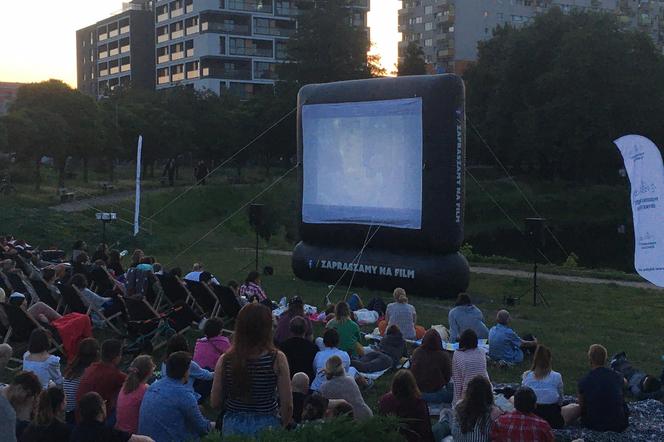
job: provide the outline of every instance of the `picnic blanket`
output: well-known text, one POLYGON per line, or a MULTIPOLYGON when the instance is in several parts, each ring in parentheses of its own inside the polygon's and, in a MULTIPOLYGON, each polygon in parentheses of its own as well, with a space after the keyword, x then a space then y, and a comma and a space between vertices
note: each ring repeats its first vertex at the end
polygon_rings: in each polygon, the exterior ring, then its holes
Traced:
MULTIPOLYGON (((452 352, 459 349, 459 343, 454 343, 442 341, 443 349, 452 352)), ((366 334, 364 335, 365 339, 376 342, 381 341, 383 337, 379 334, 374 332, 375 333, 366 334)), ((487 353, 488 353, 489 347, 487 339, 478 339, 478 347, 487 353)), ((405 341, 412 346, 416 347, 421 346, 422 340, 410 340, 406 339, 405 341)))

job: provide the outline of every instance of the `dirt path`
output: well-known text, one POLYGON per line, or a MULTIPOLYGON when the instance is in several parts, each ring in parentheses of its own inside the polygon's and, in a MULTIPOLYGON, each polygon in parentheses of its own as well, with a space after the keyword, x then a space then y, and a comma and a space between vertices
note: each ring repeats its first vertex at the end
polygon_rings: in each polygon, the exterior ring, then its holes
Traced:
MULTIPOLYGON (((664 290, 664 288, 656 286, 648 282, 637 282, 587 277, 560 275, 544 273, 538 272, 538 278, 545 280, 585 284, 603 284, 607 285, 614 284, 620 286, 642 289, 659 290, 664 290)), ((476 266, 471 266, 471 273, 513 277, 527 279, 531 279, 533 276, 532 272, 520 270, 515 270, 476 266)), ((282 256, 291 256, 293 252, 278 250, 265 250, 260 253, 282 256)), ((236 250, 254 253, 254 249, 248 248, 236 248, 236 250)))

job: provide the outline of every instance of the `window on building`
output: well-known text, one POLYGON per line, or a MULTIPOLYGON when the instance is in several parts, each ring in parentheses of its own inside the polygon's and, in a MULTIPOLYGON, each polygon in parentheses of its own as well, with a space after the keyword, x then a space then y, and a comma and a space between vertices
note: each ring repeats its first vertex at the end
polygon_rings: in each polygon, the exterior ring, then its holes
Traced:
POLYGON ((426 39, 425 42, 425 47, 432 47, 433 45, 433 39, 426 39))
POLYGON ((427 14, 428 15, 433 13, 433 6, 431 5, 427 6, 425 6, 425 14, 427 14))
POLYGON ((425 31, 429 31, 433 30, 434 26, 433 27, 433 22, 426 22, 425 25, 425 31))

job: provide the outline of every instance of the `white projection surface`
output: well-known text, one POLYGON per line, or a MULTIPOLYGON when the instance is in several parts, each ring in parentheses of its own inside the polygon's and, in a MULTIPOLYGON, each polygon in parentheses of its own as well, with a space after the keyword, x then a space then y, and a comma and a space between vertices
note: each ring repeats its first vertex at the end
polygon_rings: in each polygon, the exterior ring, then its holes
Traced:
POLYGON ((409 229, 420 229, 422 213, 422 98, 405 99, 365 102, 305 105, 302 109, 303 143, 303 223, 338 223, 373 225, 409 229))

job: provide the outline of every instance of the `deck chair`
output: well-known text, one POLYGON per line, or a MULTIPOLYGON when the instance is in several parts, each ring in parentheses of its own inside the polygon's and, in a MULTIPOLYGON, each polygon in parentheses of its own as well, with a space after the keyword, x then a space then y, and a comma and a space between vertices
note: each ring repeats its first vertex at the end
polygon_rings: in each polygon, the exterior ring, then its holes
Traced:
POLYGON ((105 269, 101 267, 94 266, 90 272, 90 288, 97 293, 101 293, 102 294, 108 291, 113 289, 115 285, 111 277, 105 269))
POLYGON ((23 279, 15 272, 7 272, 6 276, 15 292, 19 292, 25 295, 27 299, 28 305, 32 305, 32 295, 24 283, 23 279))
POLYGON ((106 325, 118 334, 122 336, 122 333, 118 327, 112 321, 122 315, 121 311, 110 316, 106 316, 102 310, 92 305, 86 305, 82 293, 75 287, 71 285, 67 285, 61 284, 59 287, 67 312, 75 312, 90 315, 92 320, 92 313, 106 325))
POLYGON ((212 285, 215 294, 219 300, 220 304, 220 310, 223 311, 224 316, 230 319, 235 319, 237 316, 241 308, 240 304, 231 288, 224 286, 216 285, 212 285))
POLYGON ((164 292, 164 301, 170 305, 174 305, 178 302, 182 302, 190 306, 195 311, 201 314, 204 314, 202 307, 197 302, 189 290, 177 277, 170 275, 156 275, 164 292))
POLYGON ((62 297, 59 301, 54 298, 51 292, 46 283, 43 279, 36 279, 31 281, 32 285, 36 292, 39 301, 43 302, 55 310, 59 312, 62 306, 62 297))
MULTIPOLYGON (((4 309, 4 311, 9 321, 10 326, 5 335, 3 341, 4 343, 21 344, 25 344, 27 350, 27 343, 33 330, 38 329, 46 331, 49 336, 49 341, 52 347, 48 350, 51 353, 58 351, 64 355, 64 350, 60 343, 53 336, 59 336, 56 329, 50 327, 47 328, 19 307, 9 304, 0 304, 0 308, 4 309)), ((21 359, 12 358, 13 361, 21 363, 21 359)))
POLYGON ((164 301, 164 291, 159 279, 153 274, 148 281, 148 285, 145 291, 145 298, 150 305, 157 311, 161 310, 162 304, 164 301))
POLYGON ((198 304, 202 307, 204 312, 208 318, 214 317, 218 314, 220 306, 219 300, 211 288, 207 285, 200 282, 185 280, 187 287, 198 304))

